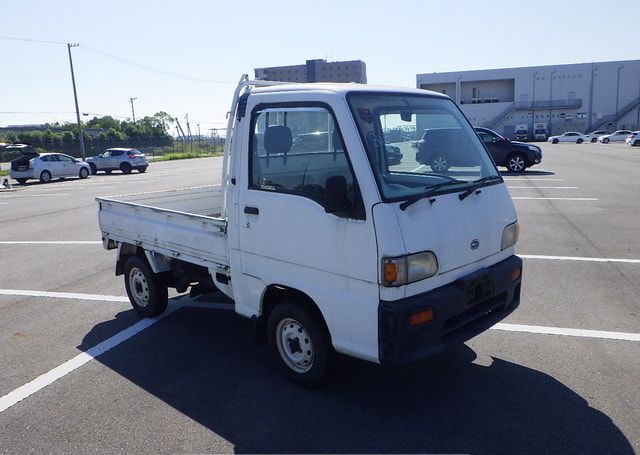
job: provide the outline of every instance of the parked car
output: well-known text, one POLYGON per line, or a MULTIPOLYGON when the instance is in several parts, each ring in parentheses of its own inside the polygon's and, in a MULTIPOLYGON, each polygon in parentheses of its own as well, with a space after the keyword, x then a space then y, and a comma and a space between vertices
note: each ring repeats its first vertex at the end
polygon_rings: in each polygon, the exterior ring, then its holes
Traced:
POLYGON ((593 143, 597 142, 598 138, 602 136, 609 135, 610 133, 609 131, 603 130, 597 130, 588 134, 589 138, 590 136, 590 141, 593 143))
POLYGON ((479 165, 479 161, 473 161, 473 157, 470 157, 467 151, 471 146, 468 136, 464 134, 460 128, 448 128, 435 128, 425 129, 422 139, 417 144, 416 160, 418 163, 430 166, 434 172, 441 173, 448 171, 450 167, 461 166, 467 167, 479 165))
POLYGON ((633 132, 630 130, 618 130, 613 133, 607 135, 599 136, 598 141, 602 143, 617 142, 624 142, 633 132))
POLYGON ((552 143, 556 144, 560 142, 573 142, 579 144, 590 141, 589 136, 578 132, 566 132, 561 135, 557 136, 550 136, 547 141, 552 143))
POLYGON ((391 166, 400 164, 403 157, 403 155, 399 147, 388 144, 385 144, 386 149, 386 153, 388 164, 391 166))
POLYGON ((512 141, 487 128, 479 127, 475 127, 476 132, 488 150, 497 165, 506 167, 509 171, 518 173, 524 172, 526 168, 541 162, 542 156, 541 147, 523 142, 512 141))
POLYGON ((144 154, 134 148, 110 148, 105 150, 102 154, 92 157, 87 158, 87 162, 91 169, 92 174, 96 174, 99 170, 109 174, 114 170, 119 170, 124 174, 129 174, 134 169, 141 173, 145 172, 149 164, 144 154))
POLYGON ((640 131, 636 131, 629 135, 625 141, 628 144, 632 146, 640 146, 640 131))
POLYGON ((57 153, 51 153, 39 154, 32 150, 25 149, 22 156, 11 161, 11 166, 10 177, 23 184, 30 179, 37 179, 42 183, 48 183, 54 178, 78 177, 83 180, 88 177, 90 173, 90 169, 89 165, 68 155, 57 153))

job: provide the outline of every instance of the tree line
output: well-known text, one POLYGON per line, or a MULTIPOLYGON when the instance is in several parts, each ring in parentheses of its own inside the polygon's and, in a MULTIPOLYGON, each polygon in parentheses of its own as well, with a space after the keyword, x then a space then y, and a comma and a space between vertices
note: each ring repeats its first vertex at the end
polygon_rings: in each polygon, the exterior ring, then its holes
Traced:
MULTIPOLYGON (((151 116, 146 116, 133 122, 128 120, 119 120, 110 116, 95 117, 83 123, 83 138, 87 154, 96 154, 109 147, 156 147, 173 145, 173 138, 168 132, 174 119, 165 112, 159 112, 151 116)), ((41 129, 26 131, 10 131, 0 134, 0 142, 13 143, 25 143, 48 152, 61 152, 76 155, 79 151, 79 131, 76 123, 54 123, 44 125, 41 129)))

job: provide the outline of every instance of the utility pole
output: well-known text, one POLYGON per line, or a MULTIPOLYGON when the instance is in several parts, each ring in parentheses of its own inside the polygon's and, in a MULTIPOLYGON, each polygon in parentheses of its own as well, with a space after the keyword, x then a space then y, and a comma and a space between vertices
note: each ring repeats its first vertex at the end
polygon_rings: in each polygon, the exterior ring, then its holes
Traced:
POLYGON ((78 103, 75 80, 73 65, 72 61, 71 48, 79 46, 76 42, 75 44, 67 43, 68 47, 68 54, 69 58, 72 81, 76 113, 78 127, 79 133, 79 138, 81 157, 84 162, 86 159, 85 147, 84 145, 83 134, 78 103))
POLYGON ((588 113, 589 117, 588 122, 588 131, 590 133, 593 122, 593 104, 594 88, 595 80, 594 80, 598 67, 592 63, 591 66, 590 92, 589 103, 589 108, 588 113))
POLYGON ((549 105, 550 103, 549 110, 549 120, 548 125, 549 135, 553 135, 552 129, 551 124, 552 126, 553 104, 553 76, 556 72, 556 70, 552 70, 550 73, 550 88, 549 105))
POLYGON ((537 76, 540 73, 536 70, 533 75, 533 79, 532 100, 532 131, 535 135, 535 84, 537 76))
POLYGON ((135 97, 134 97, 129 98, 129 99, 131 106, 133 122, 134 124, 136 123, 134 107, 134 101, 138 99, 135 97))
POLYGON ((620 76, 620 72, 624 67, 624 65, 619 65, 617 69, 617 81, 616 94, 615 115, 615 127, 617 130, 618 126, 618 122, 619 100, 620 76))

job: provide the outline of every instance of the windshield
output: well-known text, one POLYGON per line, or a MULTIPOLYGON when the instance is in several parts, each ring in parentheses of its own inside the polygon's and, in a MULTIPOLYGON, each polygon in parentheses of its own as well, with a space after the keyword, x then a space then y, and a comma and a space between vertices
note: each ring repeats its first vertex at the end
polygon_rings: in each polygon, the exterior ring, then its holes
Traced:
POLYGON ((429 96, 386 93, 369 93, 355 92, 348 95, 348 101, 355 119, 382 196, 384 201, 396 201, 414 197, 427 191, 447 192, 464 190, 470 184, 482 178, 500 175, 473 129, 456 105, 449 99, 429 96), (393 146, 403 154, 398 160, 398 154, 391 152, 393 146))

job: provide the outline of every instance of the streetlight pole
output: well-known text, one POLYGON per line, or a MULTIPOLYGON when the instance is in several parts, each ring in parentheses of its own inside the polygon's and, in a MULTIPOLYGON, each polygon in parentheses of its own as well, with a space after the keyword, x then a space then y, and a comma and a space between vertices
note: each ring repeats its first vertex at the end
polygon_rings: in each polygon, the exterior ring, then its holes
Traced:
POLYGON ((624 67, 624 65, 619 65, 617 71, 617 84, 616 95, 615 120, 615 124, 616 130, 618 127, 618 119, 617 119, 619 107, 619 95, 620 77, 620 73, 621 71, 624 67))
POLYGON ((129 99, 131 106, 133 123, 135 124, 136 123, 134 107, 134 101, 138 99, 135 97, 134 97, 129 98, 129 99))
POLYGON ((72 80, 73 89, 75 105, 77 121, 79 133, 79 138, 81 157, 84 162, 86 160, 86 156, 84 143, 83 136, 82 126, 80 118, 75 80, 73 65, 71 52, 71 48, 79 46, 76 42, 75 44, 67 43, 69 60, 72 80))
POLYGON ((592 127, 593 115, 593 102, 595 78, 595 73, 597 70, 599 68, 592 63, 591 71, 590 90, 589 105, 589 109, 588 116, 589 114, 588 125, 588 132, 590 132, 592 127))

